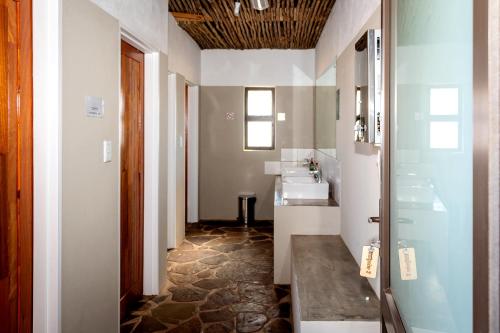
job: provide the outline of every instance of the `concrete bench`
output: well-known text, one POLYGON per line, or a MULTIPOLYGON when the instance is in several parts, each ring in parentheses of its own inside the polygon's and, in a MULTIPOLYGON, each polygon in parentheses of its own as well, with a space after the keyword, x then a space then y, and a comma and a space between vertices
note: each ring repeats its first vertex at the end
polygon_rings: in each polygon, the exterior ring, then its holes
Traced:
POLYGON ((339 235, 306 236, 292 235, 292 297, 294 324, 295 333, 371 333, 380 332, 380 311, 379 300, 366 279, 359 275, 359 267, 339 235))

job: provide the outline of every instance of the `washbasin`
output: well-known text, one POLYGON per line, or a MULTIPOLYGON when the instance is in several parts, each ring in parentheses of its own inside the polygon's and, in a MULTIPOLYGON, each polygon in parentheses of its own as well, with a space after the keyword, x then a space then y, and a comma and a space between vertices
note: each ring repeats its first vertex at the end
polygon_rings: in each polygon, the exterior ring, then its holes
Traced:
POLYGON ((285 182, 289 184, 312 184, 317 182, 315 178, 311 176, 287 176, 289 177, 285 177, 285 182))
POLYGON ((396 193, 397 201, 402 203, 423 204, 432 204, 435 196, 434 187, 429 180, 421 178, 413 177, 403 177, 399 176, 396 181, 396 193))
POLYGON ((282 186, 283 198, 288 199, 329 199, 329 183, 323 180, 319 183, 315 180, 313 176, 307 175, 309 176, 288 176, 282 178, 282 186))
POLYGON ((282 168, 281 173, 282 176, 285 177, 304 177, 309 176, 309 169, 305 167, 284 167, 286 168, 282 168))
POLYGON ((434 200, 434 192, 432 187, 426 186, 415 185, 411 186, 402 186, 398 185, 397 188, 397 201, 403 203, 428 204, 432 204, 434 200))

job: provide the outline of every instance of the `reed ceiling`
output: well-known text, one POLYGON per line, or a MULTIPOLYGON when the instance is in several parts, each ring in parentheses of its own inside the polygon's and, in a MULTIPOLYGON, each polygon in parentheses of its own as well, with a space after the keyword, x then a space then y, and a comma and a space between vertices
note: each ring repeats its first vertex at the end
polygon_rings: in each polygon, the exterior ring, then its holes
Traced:
POLYGON ((269 8, 262 11, 253 9, 249 0, 241 0, 241 8, 239 17, 234 15, 234 0, 169 0, 169 10, 174 16, 179 24, 198 44, 203 49, 260 49, 264 48, 277 49, 307 49, 315 47, 336 0, 269 0, 269 8))

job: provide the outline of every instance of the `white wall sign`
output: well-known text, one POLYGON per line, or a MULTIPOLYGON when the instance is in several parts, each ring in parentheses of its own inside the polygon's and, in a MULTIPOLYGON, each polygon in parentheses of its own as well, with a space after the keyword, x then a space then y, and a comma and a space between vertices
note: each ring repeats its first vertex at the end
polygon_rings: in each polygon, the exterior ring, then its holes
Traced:
POLYGON ((102 97, 86 96, 85 99, 85 108, 87 117, 99 118, 103 118, 104 108, 104 101, 102 97))

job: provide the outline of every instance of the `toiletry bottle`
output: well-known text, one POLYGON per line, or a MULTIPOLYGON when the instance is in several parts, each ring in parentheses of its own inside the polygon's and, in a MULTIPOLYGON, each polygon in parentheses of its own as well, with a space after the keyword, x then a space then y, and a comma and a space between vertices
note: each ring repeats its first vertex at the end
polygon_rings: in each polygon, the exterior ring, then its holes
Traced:
POLYGON ((313 158, 310 159, 309 167, 309 171, 314 171, 315 163, 313 158))

